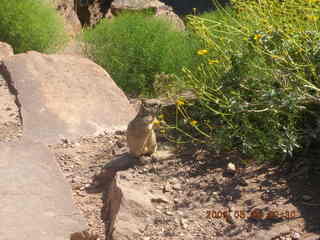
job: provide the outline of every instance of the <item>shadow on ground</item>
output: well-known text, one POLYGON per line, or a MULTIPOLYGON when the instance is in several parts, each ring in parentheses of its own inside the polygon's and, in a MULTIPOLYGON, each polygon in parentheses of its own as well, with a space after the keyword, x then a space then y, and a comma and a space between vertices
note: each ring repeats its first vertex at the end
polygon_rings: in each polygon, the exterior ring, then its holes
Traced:
MULTIPOLYGON (((254 226, 257 230, 267 231, 271 232, 275 229, 281 229, 277 233, 285 234, 286 229, 293 229, 302 235, 315 234, 316 237, 310 239, 319 239, 320 229, 320 176, 313 175, 306 176, 306 172, 296 175, 293 172, 286 175, 286 169, 281 169, 279 166, 267 165, 256 166, 251 163, 246 168, 243 163, 243 156, 236 152, 215 154, 190 148, 188 148, 177 155, 182 165, 174 171, 168 171, 168 165, 174 164, 164 164, 157 170, 165 179, 182 178, 188 179, 183 188, 183 190, 191 203, 199 199, 199 196, 194 197, 190 192, 194 191, 198 193, 204 191, 206 194, 204 198, 200 200, 201 206, 205 206, 214 201, 215 206, 223 206, 222 209, 234 209, 239 212, 235 219, 236 221, 242 218, 241 213, 244 213, 243 218, 241 223, 236 223, 247 227, 254 226), (229 174, 226 170, 228 162, 234 162, 239 170, 234 174, 229 174), (280 225, 288 227, 286 228, 279 228, 280 225)), ((236 237, 241 234, 241 230, 227 233, 232 224, 225 229, 225 236, 231 237, 236 237)), ((270 235, 273 240, 275 235, 270 235)))
MULTIPOLYGON (((172 6, 175 13, 181 16, 182 15, 193 14, 194 12, 194 7, 196 10, 197 14, 199 14, 210 11, 215 10, 216 8, 212 0, 196 0, 198 1, 192 0, 180 0, 176 1, 168 0, 159 0, 162 2, 166 4, 167 5, 172 6)), ((223 5, 228 4, 229 4, 229 0, 220 0, 219 2, 223 5)))

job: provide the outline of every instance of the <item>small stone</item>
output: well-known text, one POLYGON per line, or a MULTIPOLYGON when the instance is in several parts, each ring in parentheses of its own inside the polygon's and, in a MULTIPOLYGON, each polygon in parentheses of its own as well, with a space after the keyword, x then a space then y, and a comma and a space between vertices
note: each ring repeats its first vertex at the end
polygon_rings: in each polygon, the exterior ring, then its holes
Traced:
POLYGON ((291 236, 292 240, 299 240, 301 237, 301 235, 297 232, 293 232, 291 236))
POLYGON ((231 195, 227 195, 229 196, 226 196, 226 199, 229 201, 233 201, 233 197, 231 195))
POLYGON ((249 218, 251 219, 260 220, 264 218, 264 214, 262 209, 260 208, 255 208, 251 211, 250 216, 249 218))
POLYGON ((80 191, 76 191, 77 195, 83 197, 87 196, 86 195, 84 192, 80 191))
POLYGON ((186 229, 187 227, 187 220, 186 220, 182 218, 180 220, 180 224, 182 228, 182 229, 186 229))
POLYGON ((122 130, 117 130, 115 133, 115 135, 125 135, 126 132, 122 130))
POLYGON ((170 186, 168 183, 164 185, 162 191, 164 192, 162 193, 169 192, 171 191, 170 186))
POLYGON ((249 186, 248 185, 248 184, 243 178, 239 178, 238 181, 239 185, 243 187, 249 186))
POLYGON ((226 221, 230 224, 235 224, 235 220, 232 216, 231 214, 227 213, 226 216, 226 221))
POLYGON ((313 200, 312 199, 312 197, 308 195, 303 195, 302 198, 302 200, 307 201, 313 200))
POLYGON ((174 184, 172 187, 174 190, 181 190, 181 184, 179 183, 174 184))
POLYGON ((232 163, 228 163, 227 167, 227 171, 230 173, 235 173, 236 171, 236 166, 232 163))
POLYGON ((207 196, 207 193, 203 191, 201 191, 200 190, 199 195, 203 197, 203 196, 207 196))
POLYGON ((62 143, 67 144, 69 143, 67 142, 69 142, 67 138, 62 138, 61 141, 62 143))
POLYGON ((125 147, 125 143, 120 141, 117 141, 116 144, 118 147, 118 148, 122 148, 125 147))
MULTIPOLYGON (((80 190, 82 186, 81 185, 80 183, 74 183, 72 187, 72 188, 76 190, 80 190)), ((73 180, 72 178, 71 182, 73 180)))
POLYGON ((173 216, 173 213, 169 211, 166 211, 165 214, 169 216, 173 216))
POLYGON ((181 216, 183 216, 183 212, 178 210, 176 213, 181 216))
POLYGON ((82 183, 83 181, 84 180, 80 177, 76 176, 72 179, 72 182, 77 183, 82 183))
POLYGON ((173 156, 173 153, 169 151, 161 150, 160 150, 156 151, 156 152, 152 154, 152 159, 155 161, 161 161, 166 160, 173 156))
POLYGON ((169 201, 163 196, 161 197, 156 197, 151 199, 151 202, 158 203, 169 203, 169 201))

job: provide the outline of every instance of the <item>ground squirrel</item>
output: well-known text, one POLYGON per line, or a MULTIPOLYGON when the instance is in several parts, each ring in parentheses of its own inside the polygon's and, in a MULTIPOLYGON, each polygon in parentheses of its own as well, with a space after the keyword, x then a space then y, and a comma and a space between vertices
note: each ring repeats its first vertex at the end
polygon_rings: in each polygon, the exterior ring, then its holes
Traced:
POLYGON ((127 140, 130 153, 136 157, 139 157, 145 155, 151 155, 157 150, 157 146, 156 135, 154 129, 156 127, 157 123, 156 115, 160 108, 160 101, 156 99, 143 99, 138 113, 136 117, 129 123, 127 130, 127 140))

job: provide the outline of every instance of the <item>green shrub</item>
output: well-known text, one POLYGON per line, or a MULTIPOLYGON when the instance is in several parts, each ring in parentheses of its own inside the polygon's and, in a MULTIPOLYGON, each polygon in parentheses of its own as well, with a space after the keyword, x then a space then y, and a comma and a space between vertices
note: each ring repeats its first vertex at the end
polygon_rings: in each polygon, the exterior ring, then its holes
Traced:
POLYGON ((284 1, 272 0, 248 1, 234 0, 233 4, 234 8, 226 10, 221 8, 217 12, 207 13, 203 16, 189 16, 189 24, 197 35, 205 42, 206 46, 197 53, 203 57, 205 63, 195 70, 186 70, 185 82, 199 97, 197 104, 185 102, 179 106, 180 115, 185 121, 178 121, 178 128, 188 130, 188 134, 194 137, 200 135, 204 137, 203 142, 225 149, 237 148, 261 161, 270 160, 280 160, 294 152, 297 148, 306 145, 306 139, 310 140, 311 136, 306 130, 306 125, 314 129, 320 129, 319 112, 315 112, 314 104, 319 105, 320 83, 320 38, 319 27, 320 1, 314 0, 288 0, 284 1), (306 113, 313 123, 305 123, 306 113), (189 123, 187 128, 184 123, 189 123))
POLYGON ((133 94, 152 95, 155 93, 153 85, 156 75, 162 73, 170 75, 174 74, 177 78, 181 73, 182 67, 187 66, 191 69, 194 63, 193 58, 196 51, 198 42, 186 32, 177 31, 171 24, 163 19, 140 13, 124 13, 111 20, 103 20, 95 27, 84 32, 84 40, 88 46, 88 55, 92 57, 95 61, 106 69, 111 75, 118 85, 128 93, 133 94))
POLYGON ((0 0, 0 40, 11 44, 17 54, 23 52, 30 50, 34 50, 42 52, 47 51, 52 51, 55 49, 66 40, 66 36, 64 33, 63 21, 57 14, 55 9, 48 5, 47 1, 37 0, 0 0))

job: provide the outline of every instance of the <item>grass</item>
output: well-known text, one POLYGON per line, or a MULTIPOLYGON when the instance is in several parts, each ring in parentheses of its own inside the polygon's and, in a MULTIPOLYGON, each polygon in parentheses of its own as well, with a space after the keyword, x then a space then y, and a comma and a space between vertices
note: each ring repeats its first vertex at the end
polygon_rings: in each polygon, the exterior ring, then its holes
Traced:
POLYGON ((160 18, 150 16, 150 14, 125 12, 112 20, 102 20, 96 27, 88 29, 84 32, 83 38, 89 49, 88 54, 93 60, 105 68, 120 87, 130 94, 135 95, 151 96, 156 94, 156 88, 154 84, 170 77, 174 83, 182 74, 182 68, 186 66, 191 69, 195 64, 193 57, 195 52, 198 47, 198 43, 195 39, 191 37, 191 33, 178 31, 172 24, 160 18))
POLYGON ((56 10, 45 1, 37 0, 9 0, 11 1, 4 0, 0 0, 1 9, 0 10, 0 41, 9 43, 14 49, 15 53, 25 52, 29 50, 33 50, 41 52, 50 52, 54 51, 66 41, 62 17, 58 16, 56 10))

